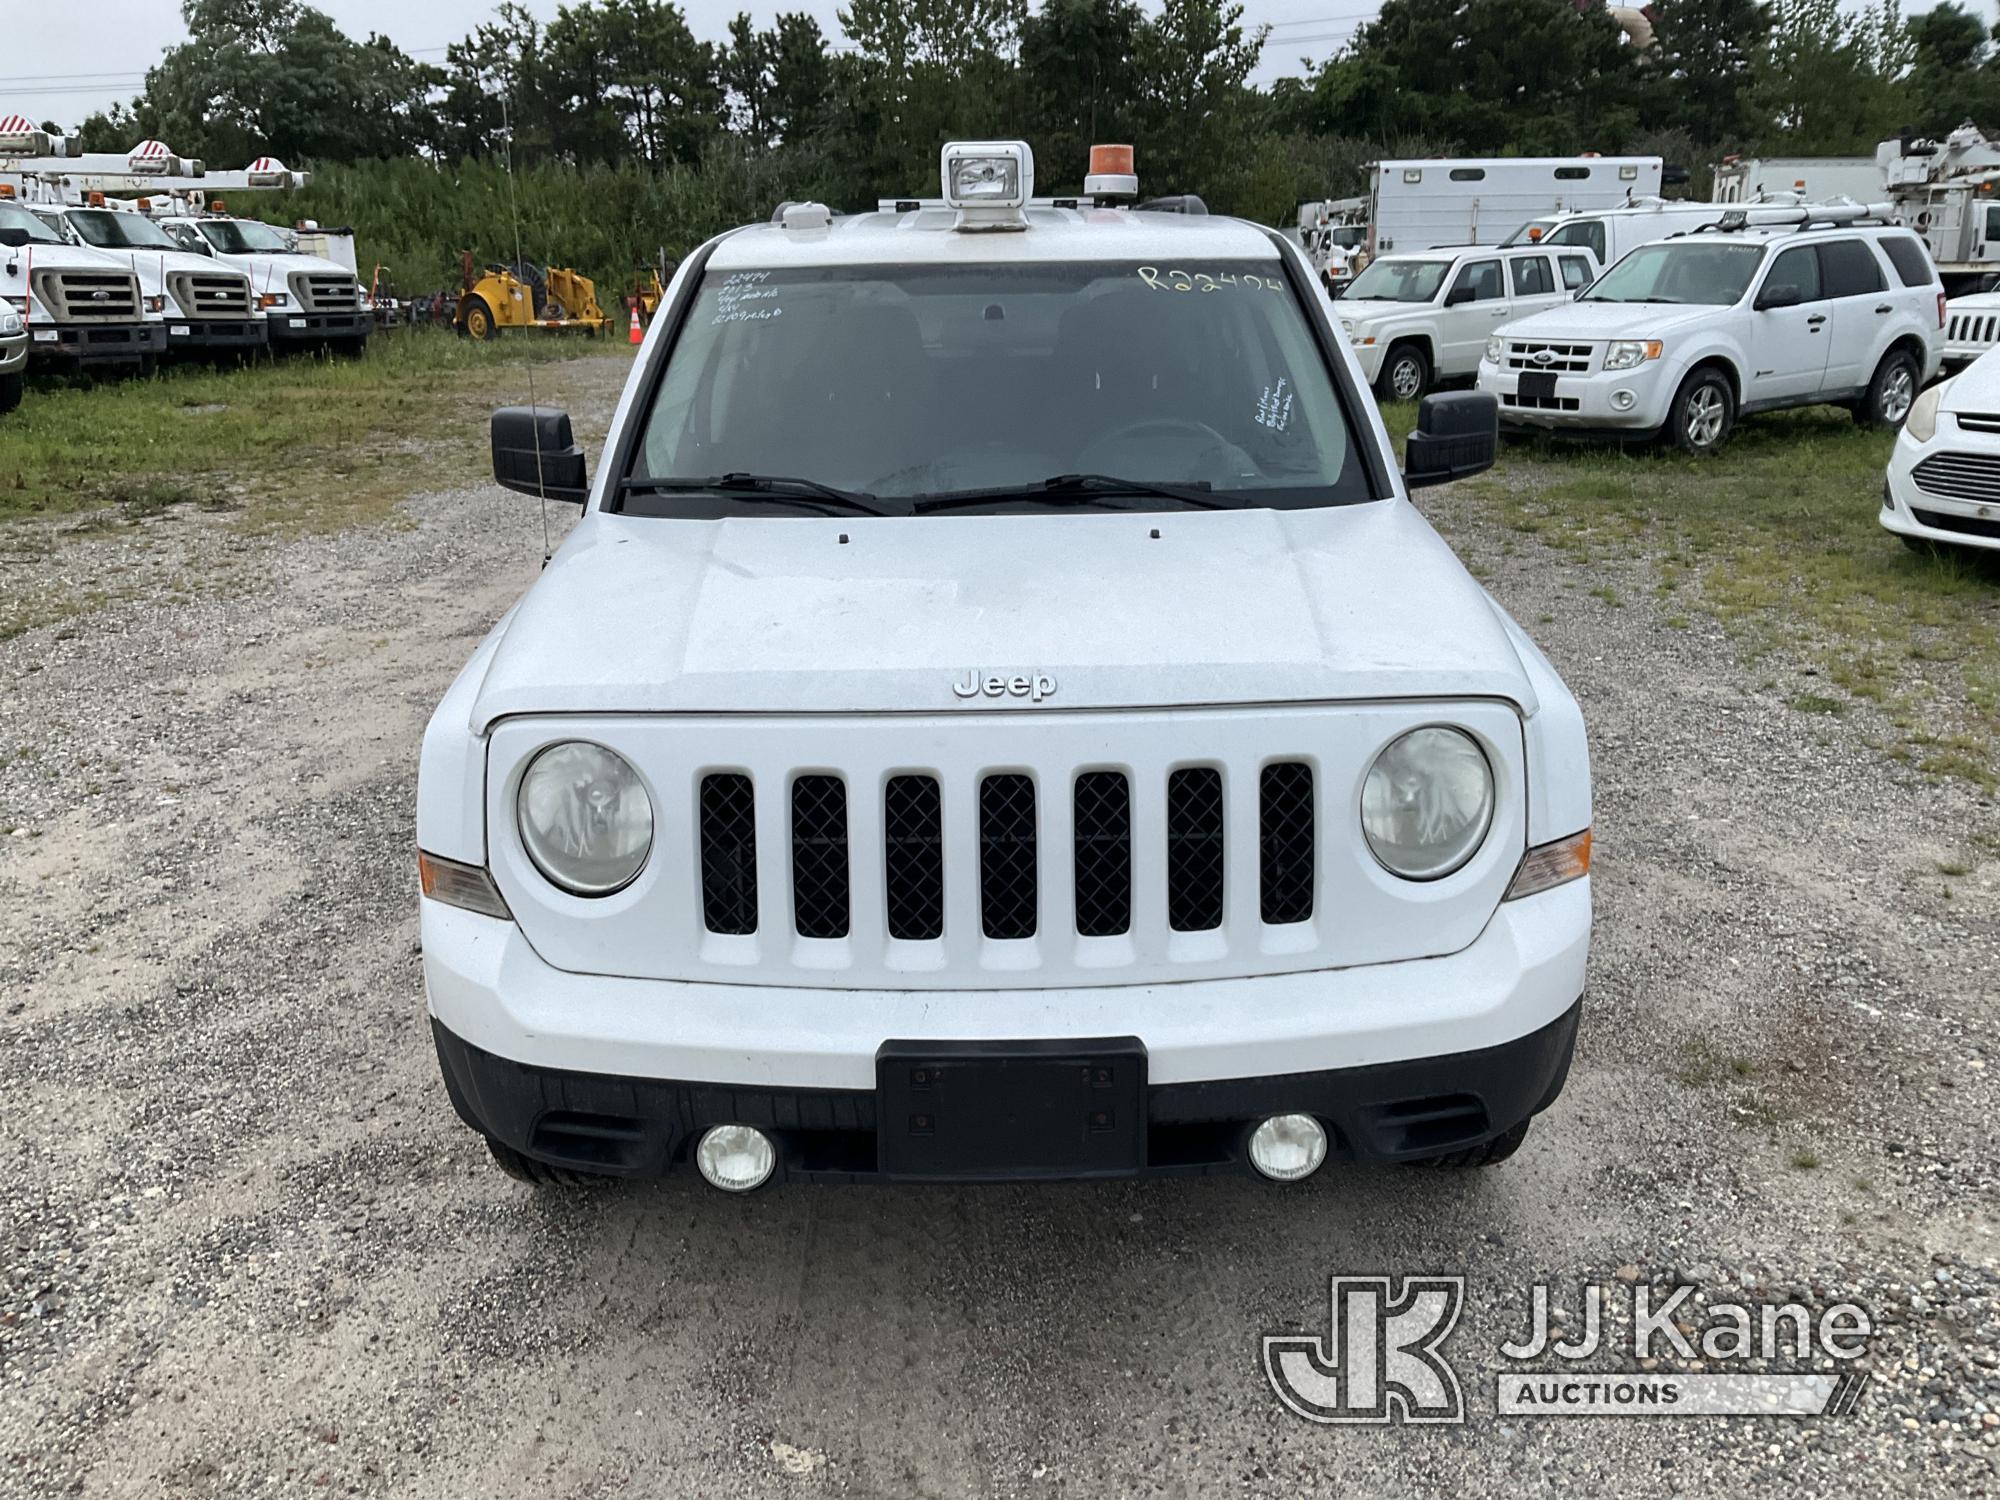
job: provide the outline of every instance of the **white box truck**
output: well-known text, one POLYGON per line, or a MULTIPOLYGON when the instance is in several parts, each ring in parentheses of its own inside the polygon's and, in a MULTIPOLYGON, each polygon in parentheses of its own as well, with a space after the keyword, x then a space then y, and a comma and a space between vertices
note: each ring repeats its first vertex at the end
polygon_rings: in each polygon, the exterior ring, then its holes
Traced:
POLYGON ((1726 157, 1714 169, 1712 198, 1718 203, 1747 203, 1784 194, 1795 194, 1806 202, 1820 203, 1843 197, 1865 204, 1882 200, 1885 190, 1885 172, 1872 156, 1839 156, 1835 157, 1726 157))
POLYGON ((1657 197, 1663 186, 1665 167, 1659 156, 1582 156, 1574 157, 1385 160, 1370 168, 1368 253, 1421 251, 1443 245, 1498 244, 1530 220, 1562 213, 1619 206, 1634 197, 1657 197))

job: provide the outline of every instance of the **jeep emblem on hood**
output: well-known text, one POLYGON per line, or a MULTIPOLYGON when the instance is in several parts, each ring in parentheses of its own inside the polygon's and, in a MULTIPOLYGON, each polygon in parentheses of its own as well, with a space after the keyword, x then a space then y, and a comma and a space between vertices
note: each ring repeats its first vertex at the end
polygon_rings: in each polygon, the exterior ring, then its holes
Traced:
POLYGON ((952 690, 959 699, 1024 697, 1036 703, 1055 694, 1058 684, 1052 675, 1038 672, 1031 675, 1002 676, 997 674, 983 676, 971 670, 960 680, 953 680, 952 690))

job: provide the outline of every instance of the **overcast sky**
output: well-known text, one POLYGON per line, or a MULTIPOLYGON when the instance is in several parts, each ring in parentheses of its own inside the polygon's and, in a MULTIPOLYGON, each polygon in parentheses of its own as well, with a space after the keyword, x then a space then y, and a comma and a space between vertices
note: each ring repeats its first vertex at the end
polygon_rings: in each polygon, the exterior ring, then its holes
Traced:
MULTIPOLYGON (((72 128, 90 113, 138 93, 145 71, 167 47, 185 38, 177 0, 0 0, 0 114, 17 112, 72 128)), ((495 0, 316 0, 316 5, 357 41, 376 30, 423 60, 442 62, 445 44, 459 40, 494 12, 495 0)), ((1275 25, 1259 82, 1296 69, 1299 55, 1324 58, 1379 8, 1379 0, 1246 0, 1246 22, 1275 25)), ((740 0, 681 0, 697 36, 720 41, 731 16, 746 8, 764 25, 779 10, 806 9, 837 41, 839 0, 791 0, 784 4, 746 5, 740 0)), ((556 0, 529 0, 528 9, 546 18, 557 9, 556 0)))

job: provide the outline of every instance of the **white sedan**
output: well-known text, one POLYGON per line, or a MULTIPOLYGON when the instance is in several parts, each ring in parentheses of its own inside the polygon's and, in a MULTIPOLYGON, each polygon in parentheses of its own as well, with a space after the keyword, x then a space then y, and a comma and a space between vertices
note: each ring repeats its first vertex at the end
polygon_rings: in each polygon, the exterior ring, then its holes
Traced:
POLYGON ((1912 545, 1949 544, 2000 550, 2000 349, 1983 355, 1955 377, 1932 386, 1917 398, 1895 445, 1888 467, 1880 523, 1912 545))

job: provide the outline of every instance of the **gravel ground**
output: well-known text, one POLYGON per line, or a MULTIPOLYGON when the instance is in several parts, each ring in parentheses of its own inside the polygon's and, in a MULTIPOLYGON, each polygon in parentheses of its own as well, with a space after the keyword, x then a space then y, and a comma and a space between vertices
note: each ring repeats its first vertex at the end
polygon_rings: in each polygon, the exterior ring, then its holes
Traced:
MULTIPOLYGON (((426 714, 474 642, 536 573, 540 539, 532 503, 484 489, 410 499, 406 525, 282 543, 245 541, 222 520, 184 515, 65 545, 40 563, 91 579, 157 557, 230 558, 239 589, 121 605, 0 646, 0 1496, 492 1495, 1412 1493, 2000 1492, 2000 1267, 1993 1238, 1995 867, 1991 803, 1885 764, 1864 715, 1806 719, 1737 665, 1719 632, 1667 629, 1636 586, 1625 609, 1586 596, 1552 553, 1487 526, 1466 497, 1424 498, 1564 672, 1591 716, 1598 773, 1599 941, 1572 1082, 1513 1162, 1479 1174, 1340 1170, 1284 1192, 1237 1180, 970 1190, 795 1188, 729 1201, 689 1181, 544 1197, 501 1177, 448 1108, 423 1021, 411 870, 415 748, 426 714), (1524 1329, 1534 1282, 1574 1321, 1584 1283, 1696 1285, 1704 1296, 1862 1302, 1879 1316, 1866 1397, 1845 1419, 1498 1419, 1497 1345, 1524 1329), (1462 1273, 1468 1306, 1452 1341, 1471 1411, 1462 1428, 1321 1428, 1283 1413, 1258 1371, 1262 1332, 1326 1329, 1329 1275, 1462 1273)), ((600 432, 624 362, 578 361, 543 379, 600 432)))

